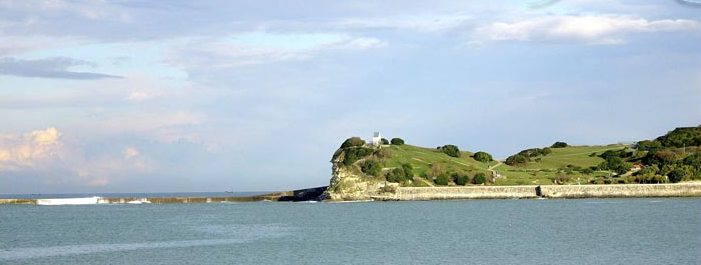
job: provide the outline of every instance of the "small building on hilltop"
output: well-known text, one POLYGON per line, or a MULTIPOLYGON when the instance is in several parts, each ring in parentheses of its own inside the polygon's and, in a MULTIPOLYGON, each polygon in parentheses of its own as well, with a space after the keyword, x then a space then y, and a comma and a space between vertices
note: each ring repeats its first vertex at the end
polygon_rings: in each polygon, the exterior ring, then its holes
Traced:
POLYGON ((379 146, 381 145, 381 141, 382 137, 380 133, 381 132, 374 132, 372 137, 370 141, 371 145, 374 146, 379 146))

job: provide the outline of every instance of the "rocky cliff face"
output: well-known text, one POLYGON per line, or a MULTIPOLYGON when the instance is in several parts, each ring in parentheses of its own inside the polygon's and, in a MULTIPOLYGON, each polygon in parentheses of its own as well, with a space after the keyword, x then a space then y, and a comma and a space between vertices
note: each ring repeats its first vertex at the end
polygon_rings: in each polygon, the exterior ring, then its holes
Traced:
POLYGON ((329 187, 326 192, 327 199, 340 201, 363 200, 370 200, 377 196, 381 196, 392 190, 390 182, 387 188, 385 181, 377 179, 371 176, 367 176, 361 172, 357 164, 363 162, 360 160, 351 165, 345 166, 342 161, 345 157, 345 153, 343 149, 339 149, 334 155, 331 161, 332 165, 332 176, 329 187))

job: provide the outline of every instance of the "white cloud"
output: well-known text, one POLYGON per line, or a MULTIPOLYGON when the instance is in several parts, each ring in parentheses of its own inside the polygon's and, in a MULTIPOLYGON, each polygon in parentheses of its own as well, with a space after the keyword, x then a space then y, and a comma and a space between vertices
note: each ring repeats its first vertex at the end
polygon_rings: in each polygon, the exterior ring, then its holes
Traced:
POLYGON ((267 33, 266 43, 252 43, 248 41, 240 41, 228 39, 200 40, 187 43, 173 50, 168 63, 178 66, 191 67, 195 66, 204 67, 235 67, 268 63, 285 61, 304 60, 314 57, 324 52, 341 51, 358 51, 386 47, 387 43, 379 39, 367 37, 353 37, 345 35, 336 35, 332 38, 317 39, 319 34, 299 34, 299 36, 292 36, 295 34, 286 34, 284 39, 279 38, 267 33), (295 45, 287 45, 278 42, 285 41, 285 39, 294 40, 295 45), (301 45, 299 39, 303 39, 307 35, 315 41, 307 41, 301 45), (271 38, 275 43, 270 42, 271 38))
POLYGON ((14 172, 18 173, 35 172, 30 177, 34 177, 46 183, 67 183, 78 186, 103 186, 124 177, 125 172, 141 172, 150 170, 148 158, 143 156, 140 150, 132 146, 125 147, 121 153, 108 150, 88 155, 81 142, 67 141, 63 139, 63 133, 53 127, 24 133, 0 135, 0 172, 14 172))
POLYGON ((127 100, 132 101, 143 101, 147 99, 151 98, 152 95, 144 91, 133 91, 127 96, 127 100))
POLYGON ((62 146, 60 139, 61 134, 55 127, 50 127, 46 129, 34 131, 22 134, 12 134, 0 135, 0 171, 7 170, 16 170, 23 167, 31 167, 40 162, 55 157, 62 146))
POLYGON ((477 39, 489 41, 505 41, 509 40, 522 41, 580 41, 589 44, 620 44, 625 42, 624 36, 633 33, 660 32, 689 31, 701 29, 700 21, 681 19, 647 20, 648 19, 627 16, 615 15, 589 16, 563 16, 553 16, 541 17, 514 22, 497 22, 476 28, 475 32, 477 39))
POLYGON ((460 15, 438 15, 428 16, 423 16, 400 17, 388 18, 355 18, 343 19, 329 23, 333 28, 344 29, 384 29, 407 30, 422 32, 440 32, 453 29, 472 19, 472 16, 460 15))
POLYGON ((138 149, 130 146, 131 147, 128 147, 124 148, 123 153, 122 151, 124 159, 130 159, 140 155, 140 153, 138 149))

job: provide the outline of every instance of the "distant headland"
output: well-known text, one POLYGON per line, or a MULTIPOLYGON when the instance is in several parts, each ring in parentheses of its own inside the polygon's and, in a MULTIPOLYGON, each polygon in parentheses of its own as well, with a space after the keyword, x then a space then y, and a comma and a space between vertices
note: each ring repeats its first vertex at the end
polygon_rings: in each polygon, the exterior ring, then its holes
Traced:
POLYGON ((332 200, 413 200, 436 199, 503 198, 535 198, 540 197, 561 198, 608 197, 656 197, 701 196, 701 176, 701 126, 677 128, 655 139, 626 144, 621 143, 599 146, 574 146, 558 141, 549 146, 523 150, 501 161, 495 160, 488 152, 482 151, 473 152, 462 150, 457 146, 448 144, 432 148, 410 145, 400 138, 385 139, 377 131, 366 141, 359 137, 352 137, 345 140, 332 156, 332 177, 324 198, 332 200))

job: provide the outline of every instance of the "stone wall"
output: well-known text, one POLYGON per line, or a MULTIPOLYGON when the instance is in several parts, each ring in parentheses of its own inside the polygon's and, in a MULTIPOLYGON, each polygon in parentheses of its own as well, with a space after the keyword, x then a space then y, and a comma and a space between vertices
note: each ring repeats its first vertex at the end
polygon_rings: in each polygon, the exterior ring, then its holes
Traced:
POLYGON ((522 199, 542 197, 549 198, 605 198, 628 197, 701 197, 701 183, 682 183, 680 184, 634 184, 612 185, 547 185, 537 186, 533 185, 525 186, 483 186, 449 187, 399 187, 392 193, 385 193, 372 196, 374 200, 439 200, 462 199, 502 199, 517 198, 522 199), (540 187, 541 195, 536 193, 536 187, 540 187))
POLYGON ((701 183, 682 183, 680 184, 632 184, 610 185, 547 185, 541 186, 543 196, 549 198, 602 198, 625 197, 701 197, 701 183))

